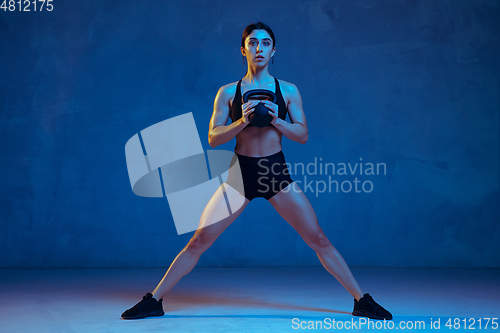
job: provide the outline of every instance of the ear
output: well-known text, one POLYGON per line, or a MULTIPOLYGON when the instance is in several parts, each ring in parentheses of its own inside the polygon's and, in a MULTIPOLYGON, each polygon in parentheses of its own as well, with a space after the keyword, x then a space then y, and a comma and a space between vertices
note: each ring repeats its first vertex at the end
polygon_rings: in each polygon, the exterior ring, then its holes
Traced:
POLYGON ((245 48, 243 47, 240 48, 240 49, 243 56, 246 56, 245 48))

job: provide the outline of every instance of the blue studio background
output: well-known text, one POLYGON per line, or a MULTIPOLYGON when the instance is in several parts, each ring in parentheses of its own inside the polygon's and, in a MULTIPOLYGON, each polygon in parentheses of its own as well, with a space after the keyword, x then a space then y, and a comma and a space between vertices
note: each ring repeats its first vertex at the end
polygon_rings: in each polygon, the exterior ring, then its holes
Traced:
MULTIPOLYGON (((0 172, 3 181, 0 190, 0 267, 101 267, 168 266, 194 233, 177 235, 167 200, 134 196, 128 177, 123 147, 129 138, 150 125, 190 111, 194 116, 204 149, 212 149, 207 142, 208 126, 217 89, 244 76, 246 70, 240 51, 241 32, 251 22, 264 21, 276 34, 276 55, 269 74, 297 85, 301 93, 309 129, 309 140, 304 146, 283 137, 283 150, 289 163, 329 162, 334 163, 386 163, 386 174, 356 176, 359 181, 372 181, 372 192, 334 191, 317 194, 306 190, 324 231, 349 265, 366 266, 449 267, 500 267, 499 118, 500 104, 499 59, 500 5, 497 0, 422 1, 382 0, 325 1, 267 1, 241 2, 229 1, 54 1, 53 12, 0 12, 0 172)), ((201 258, 198 266, 240 266, 321 265, 316 255, 265 199, 256 199, 201 258)), ((354 175, 331 175, 333 180, 353 182, 354 175)), ((328 175, 310 175, 310 181, 328 181, 328 175)), ((235 139, 215 149, 234 150, 235 139)))

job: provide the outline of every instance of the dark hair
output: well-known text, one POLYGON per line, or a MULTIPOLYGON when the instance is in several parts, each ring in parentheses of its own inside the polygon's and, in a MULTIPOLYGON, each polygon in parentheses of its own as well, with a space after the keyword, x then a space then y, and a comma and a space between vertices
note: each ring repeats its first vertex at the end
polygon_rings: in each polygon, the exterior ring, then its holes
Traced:
POLYGON ((269 26, 261 22, 256 22, 258 23, 253 23, 247 26, 244 31, 243 34, 241 42, 241 45, 244 49, 245 45, 245 39, 251 34, 253 30, 260 29, 266 30, 269 34, 273 41, 273 49, 275 46, 275 37, 273 32, 269 26))

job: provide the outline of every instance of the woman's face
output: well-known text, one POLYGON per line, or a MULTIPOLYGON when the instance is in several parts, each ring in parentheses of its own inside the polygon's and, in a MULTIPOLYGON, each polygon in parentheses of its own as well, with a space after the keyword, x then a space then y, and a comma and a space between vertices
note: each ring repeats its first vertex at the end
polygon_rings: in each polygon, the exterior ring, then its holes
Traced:
POLYGON ((268 63, 275 52, 275 48, 273 48, 273 43, 272 39, 267 31, 262 29, 256 29, 246 38, 245 43, 245 48, 241 48, 242 52, 247 58, 248 63, 253 63, 257 65, 264 65, 268 63))

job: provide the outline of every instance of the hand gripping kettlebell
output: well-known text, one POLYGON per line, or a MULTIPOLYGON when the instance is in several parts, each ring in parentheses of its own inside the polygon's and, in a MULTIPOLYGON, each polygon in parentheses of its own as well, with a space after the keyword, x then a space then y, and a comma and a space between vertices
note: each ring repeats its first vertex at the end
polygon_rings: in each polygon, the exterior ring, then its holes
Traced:
MULTIPOLYGON (((254 111, 247 117, 252 125, 256 127, 266 127, 272 122, 273 116, 268 113, 269 109, 261 102, 260 102, 254 107, 254 111)), ((245 93, 242 98, 244 103, 248 102, 251 97, 255 97, 252 99, 265 99, 263 98, 255 98, 260 96, 269 97, 271 102, 276 103, 276 97, 274 93, 270 90, 258 89, 253 89, 255 90, 250 90, 245 93)))

